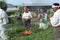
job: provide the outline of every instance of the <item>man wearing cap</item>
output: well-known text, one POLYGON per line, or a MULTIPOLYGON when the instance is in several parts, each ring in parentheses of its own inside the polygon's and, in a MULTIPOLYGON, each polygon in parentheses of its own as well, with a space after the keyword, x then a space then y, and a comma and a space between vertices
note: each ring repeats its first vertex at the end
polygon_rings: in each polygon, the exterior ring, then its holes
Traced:
POLYGON ((30 11, 29 12, 27 7, 24 7, 23 11, 24 9, 24 13, 22 14, 22 18, 24 22, 24 24, 26 28, 30 28, 31 27, 31 23, 29 22, 31 22, 32 14, 30 11))
POLYGON ((53 12, 54 10, 54 15, 52 17, 51 15, 49 16, 50 20, 51 23, 54 28, 53 32, 54 31, 53 33, 55 34, 52 36, 54 36, 54 40, 60 40, 60 14, 59 3, 54 3, 52 6, 53 12))

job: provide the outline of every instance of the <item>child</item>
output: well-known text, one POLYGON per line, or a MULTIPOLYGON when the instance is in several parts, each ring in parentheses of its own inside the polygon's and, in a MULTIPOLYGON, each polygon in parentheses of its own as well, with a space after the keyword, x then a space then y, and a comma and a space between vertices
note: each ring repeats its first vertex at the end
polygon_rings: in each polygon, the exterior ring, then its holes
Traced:
POLYGON ((47 15, 42 8, 41 10, 40 8, 40 15, 39 13, 38 17, 40 20, 39 24, 39 28, 47 29, 46 28, 48 27, 47 22, 47 15))
POLYGON ((22 14, 22 18, 24 22, 24 26, 27 28, 31 28, 31 20, 32 16, 31 12, 29 12, 27 7, 24 7, 23 11, 24 9, 24 13, 22 14))

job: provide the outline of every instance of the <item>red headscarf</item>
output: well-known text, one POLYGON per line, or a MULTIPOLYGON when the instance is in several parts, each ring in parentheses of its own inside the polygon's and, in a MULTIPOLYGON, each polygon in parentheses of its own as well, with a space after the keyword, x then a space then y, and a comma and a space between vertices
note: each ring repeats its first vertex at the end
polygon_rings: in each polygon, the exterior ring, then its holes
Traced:
POLYGON ((23 9, 25 12, 29 10, 27 9, 29 8, 25 7, 23 9))

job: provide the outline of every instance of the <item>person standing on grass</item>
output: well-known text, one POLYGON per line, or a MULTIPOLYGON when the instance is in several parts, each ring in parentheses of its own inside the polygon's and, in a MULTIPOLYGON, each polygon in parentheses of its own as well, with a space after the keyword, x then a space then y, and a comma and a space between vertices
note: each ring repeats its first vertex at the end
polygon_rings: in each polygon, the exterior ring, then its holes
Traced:
POLYGON ((53 35, 54 37, 53 36, 54 40, 60 40, 60 12, 59 3, 54 3, 52 6, 53 12, 54 10, 54 15, 52 17, 51 15, 49 16, 50 20, 51 23, 54 28, 53 32, 54 30, 53 34, 54 33, 53 35))
POLYGON ((40 12, 38 15, 39 20, 40 20, 39 24, 39 28, 46 29, 48 27, 47 24, 47 13, 45 13, 44 8, 43 10, 41 7, 40 12))
POLYGON ((23 11, 24 9, 24 13, 22 14, 22 18, 24 22, 24 26, 27 28, 31 29, 31 22, 32 14, 29 10, 28 12, 28 8, 26 7, 24 7, 23 11))
POLYGON ((5 27, 8 22, 9 22, 7 14, 6 15, 7 4, 3 4, 5 5, 1 4, 0 13, 0 40, 8 40, 8 37, 6 33, 6 28, 5 27))

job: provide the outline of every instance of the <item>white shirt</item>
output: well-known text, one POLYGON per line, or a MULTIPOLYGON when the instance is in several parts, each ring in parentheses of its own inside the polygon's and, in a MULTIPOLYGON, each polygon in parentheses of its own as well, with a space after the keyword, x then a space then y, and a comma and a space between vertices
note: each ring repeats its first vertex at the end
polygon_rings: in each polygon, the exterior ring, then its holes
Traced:
POLYGON ((32 18, 32 13, 30 12, 26 13, 25 11, 22 15, 22 18, 30 18, 28 19, 32 18))
POLYGON ((59 11, 58 9, 50 19, 50 21, 52 25, 52 26, 56 27, 56 26, 60 25, 60 8, 59 11))
POLYGON ((4 25, 8 23, 9 21, 8 22, 8 17, 5 11, 1 9, 0 10, 0 24, 4 25))

